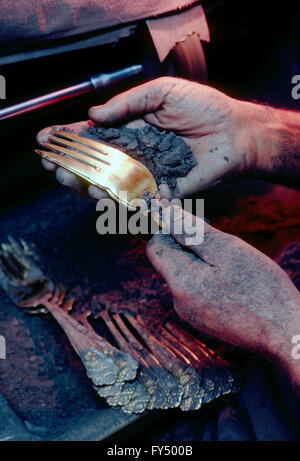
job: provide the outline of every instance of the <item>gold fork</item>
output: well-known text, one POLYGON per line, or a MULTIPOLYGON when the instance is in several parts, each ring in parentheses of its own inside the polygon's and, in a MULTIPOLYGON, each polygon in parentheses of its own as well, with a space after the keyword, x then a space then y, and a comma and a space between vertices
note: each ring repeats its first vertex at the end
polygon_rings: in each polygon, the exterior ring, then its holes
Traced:
POLYGON ((142 164, 121 151, 106 144, 83 137, 64 131, 57 131, 55 134, 48 137, 49 142, 41 144, 51 151, 46 151, 38 149, 34 151, 44 158, 72 172, 96 186, 106 191, 108 195, 129 207, 132 200, 137 199, 142 199, 145 192, 149 190, 154 197, 158 191, 156 182, 150 171, 142 164), (120 191, 126 191, 127 195, 127 202, 124 198, 120 191))

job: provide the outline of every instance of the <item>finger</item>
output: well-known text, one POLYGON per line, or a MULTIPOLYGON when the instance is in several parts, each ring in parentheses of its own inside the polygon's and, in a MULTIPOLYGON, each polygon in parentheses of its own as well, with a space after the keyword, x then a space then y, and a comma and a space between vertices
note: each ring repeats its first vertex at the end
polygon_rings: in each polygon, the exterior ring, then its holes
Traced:
POLYGON ((168 211, 170 219, 170 233, 177 243, 178 242, 184 248, 189 248, 193 253, 199 257, 202 262, 212 266, 216 266, 222 262, 223 256, 224 254, 228 254, 227 249, 228 243, 232 236, 214 228, 205 222, 204 218, 193 215, 187 211, 176 205, 171 205, 168 211))
POLYGON ((146 124, 145 120, 141 118, 139 118, 134 120, 133 120, 127 123, 126 126, 127 128, 131 129, 135 129, 144 128, 146 124))
POLYGON ((43 158, 42 157, 41 162, 42 166, 48 171, 53 172, 55 172, 57 168, 57 165, 52 162, 49 161, 43 158))
MULTIPOLYGON (((56 178, 59 183, 74 190, 75 191, 84 195, 88 195, 86 182, 74 174, 63 168, 58 166, 51 162, 45 159, 42 159, 42 164, 44 168, 48 171, 52 172, 56 172, 56 178)), ((75 134, 81 134, 85 130, 91 126, 91 121, 84 121, 66 125, 57 125, 45 128, 38 133, 37 137, 37 141, 40 145, 48 141, 48 137, 56 131, 61 130, 66 130, 75 134)), ((93 198, 98 198, 97 192, 92 189, 92 195, 90 195, 93 198)), ((99 198, 103 198, 103 196, 99 194, 99 198)))
POLYGON ((39 144, 42 144, 49 141, 48 140, 49 136, 53 134, 53 132, 60 130, 65 127, 62 125, 55 125, 57 126, 53 126, 42 129, 37 135, 36 140, 39 144))
POLYGON ((76 191, 77 192, 81 192, 82 186, 83 188, 83 183, 77 176, 61 167, 58 167, 56 171, 56 178, 59 183, 72 189, 76 191))
POLYGON ((72 189, 77 192, 85 195, 89 195, 93 198, 99 199, 104 197, 102 195, 98 197, 97 193, 92 190, 91 194, 86 194, 86 183, 74 174, 63 168, 58 166, 51 162, 46 160, 47 159, 42 159, 41 163, 46 170, 52 172, 52 173, 56 172, 56 178, 59 183, 63 185, 72 189))
POLYGON ((191 258, 195 260, 192 255, 185 253, 180 246, 170 235, 157 234, 152 237, 147 246, 147 255, 150 261, 158 272, 163 276, 172 291, 176 290, 178 286, 178 279, 180 276, 181 271, 187 271, 191 263, 191 258))
POLYGON ((171 79, 165 77, 152 81, 146 83, 122 93, 114 97, 106 103, 102 105, 90 108, 89 113, 89 118, 95 122, 101 124, 112 124, 136 115, 143 115, 151 113, 157 110, 163 104, 165 96, 167 95, 174 83, 171 79))
POLYGON ((88 189, 88 193, 90 197, 96 199, 96 200, 100 200, 108 198, 108 194, 107 193, 96 186, 92 185, 89 185, 88 189))
POLYGON ((172 194, 169 186, 168 185, 168 184, 163 183, 158 186, 160 197, 166 199, 170 200, 172 198, 172 194))

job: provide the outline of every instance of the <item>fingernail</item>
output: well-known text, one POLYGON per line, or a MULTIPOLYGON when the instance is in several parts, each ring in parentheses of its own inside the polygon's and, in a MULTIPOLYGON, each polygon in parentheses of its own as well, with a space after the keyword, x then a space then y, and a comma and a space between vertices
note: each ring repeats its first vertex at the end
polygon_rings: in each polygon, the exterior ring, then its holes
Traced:
POLYGON ((93 120, 99 121, 106 120, 107 116, 106 117, 105 112, 97 107, 98 108, 94 107, 96 108, 90 108, 88 112, 88 116, 93 120))

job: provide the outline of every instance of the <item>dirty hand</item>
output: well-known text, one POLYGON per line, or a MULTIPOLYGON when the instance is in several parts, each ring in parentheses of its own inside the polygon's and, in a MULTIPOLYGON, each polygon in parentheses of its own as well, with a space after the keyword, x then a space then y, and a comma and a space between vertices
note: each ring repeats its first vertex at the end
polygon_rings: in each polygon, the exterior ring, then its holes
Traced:
POLYGON ((285 368, 295 386, 299 385, 300 394, 300 371, 298 363, 291 357, 292 337, 300 333, 300 294, 285 272, 273 261, 257 250, 238 238, 215 229, 197 217, 193 217, 193 222, 187 223, 187 213, 174 206, 170 208, 177 213, 174 222, 179 222, 184 217, 185 232, 176 234, 171 228, 171 235, 156 234, 147 246, 147 254, 154 267, 164 277, 174 297, 174 307, 178 315, 202 332, 234 345, 262 354, 269 359, 274 359, 285 368), (204 227, 203 244, 191 245, 187 238, 196 231, 198 235, 204 227))
MULTIPOLYGON (((141 117, 147 122, 159 128, 174 131, 177 135, 181 136, 190 147, 198 163, 185 177, 177 179, 178 198, 182 198, 186 196, 214 186, 225 177, 249 169, 251 160, 247 156, 249 139, 247 134, 248 124, 243 118, 243 104, 210 87, 182 79, 167 77, 163 77, 139 86, 115 97, 102 106, 92 107, 89 111, 89 116, 94 123, 108 125, 123 122, 129 119, 141 117)), ((168 192, 164 191, 163 195, 168 198, 168 192)))
MULTIPOLYGON (((98 124, 109 125, 124 122, 129 119, 142 117, 146 121, 157 127, 173 131, 182 137, 191 148, 198 163, 186 176, 177 180, 178 196, 181 198, 213 186, 226 176, 250 169, 252 160, 248 154, 250 150, 249 125, 244 117, 244 103, 235 100, 210 87, 177 78, 164 77, 139 86, 115 97, 102 106, 92 107, 89 111, 90 118, 98 124)), ((81 190, 82 182, 72 174, 43 159, 43 166, 49 170, 56 171, 58 181, 77 190, 81 190)), ((75 133, 79 133, 88 126, 88 121, 67 126, 75 133)), ((38 134, 38 142, 46 141, 53 128, 49 127, 38 134)), ((89 189, 90 194, 100 198, 104 193, 97 191, 93 185, 89 189)), ((169 199, 169 191, 166 187, 160 194, 169 199)))
MULTIPOLYGON (((162 77, 129 90, 113 98, 103 105, 91 108, 88 113, 91 120, 100 125, 112 125, 141 117, 150 124, 163 129, 172 130, 184 139, 191 149, 198 163, 186 176, 177 179, 177 196, 181 198, 215 186, 225 178, 244 173, 254 174, 271 180, 299 186, 300 166, 300 113, 272 108, 262 105, 234 99, 211 87, 181 79, 169 77, 162 77)), ((50 171, 56 171, 58 182, 82 192, 84 183, 71 173, 43 159, 43 166, 50 171)), ((78 134, 89 126, 87 121, 67 126, 74 132, 78 134)), ((88 191, 90 195, 98 199, 107 195, 94 186, 89 186, 88 191)), ((38 142, 46 141, 53 127, 41 131, 38 135, 38 142)), ((170 191, 167 186, 160 190, 162 197, 170 198, 170 191)))
MULTIPOLYGON (((213 187, 226 178, 244 173, 262 177, 269 180, 299 187, 300 167, 300 112, 286 110, 234 99, 211 87, 181 79, 169 77, 163 77, 139 86, 113 98, 105 104, 90 109, 89 116, 95 123, 109 125, 121 122, 129 118, 141 117, 149 123, 159 128, 173 131, 184 139, 191 149, 198 163, 185 177, 177 179, 178 193, 179 198, 213 187)), ((166 190, 161 195, 169 198, 166 190)))

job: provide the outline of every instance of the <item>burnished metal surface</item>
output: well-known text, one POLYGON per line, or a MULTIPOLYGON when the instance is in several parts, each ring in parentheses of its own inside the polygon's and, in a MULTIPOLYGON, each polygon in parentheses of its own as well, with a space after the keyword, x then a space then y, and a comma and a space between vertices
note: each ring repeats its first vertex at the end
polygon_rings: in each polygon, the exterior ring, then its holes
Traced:
POLYGON ((121 151, 106 144, 96 141, 64 131, 58 131, 48 139, 52 142, 42 144, 50 151, 39 150, 35 150, 40 156, 74 173, 89 182, 106 191, 111 197, 129 207, 132 200, 141 199, 146 191, 150 191, 155 195, 157 192, 157 186, 154 178, 150 171, 142 164, 121 151), (127 192, 127 200, 124 200, 123 192, 127 192))
POLYGON ((124 413, 142 413, 146 410, 174 408, 178 407, 184 410, 194 410, 224 394, 237 391, 240 383, 239 373, 212 350, 173 320, 167 320, 157 312, 156 316, 159 320, 152 329, 147 321, 147 312, 142 309, 134 313, 121 309, 112 308, 100 298, 93 298, 94 317, 102 319, 118 347, 113 345, 109 339, 96 333, 88 320, 91 311, 86 311, 82 314, 70 315, 75 299, 66 300, 64 287, 60 285, 54 289, 52 282, 44 275, 37 265, 37 259, 32 249, 24 242, 19 243, 10 237, 9 244, 3 244, 0 253, 0 284, 14 303, 32 313, 41 313, 50 312, 63 329, 83 364, 96 392, 111 406, 120 407, 124 413))

